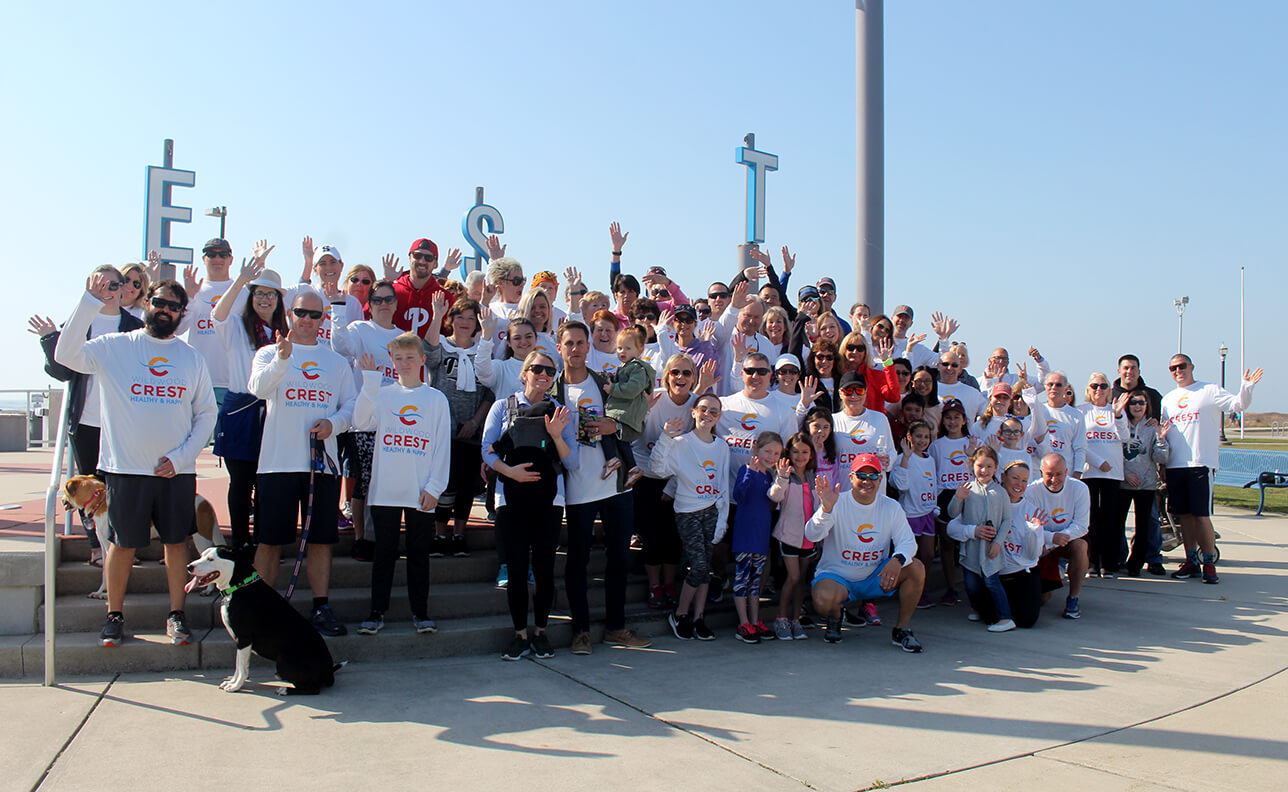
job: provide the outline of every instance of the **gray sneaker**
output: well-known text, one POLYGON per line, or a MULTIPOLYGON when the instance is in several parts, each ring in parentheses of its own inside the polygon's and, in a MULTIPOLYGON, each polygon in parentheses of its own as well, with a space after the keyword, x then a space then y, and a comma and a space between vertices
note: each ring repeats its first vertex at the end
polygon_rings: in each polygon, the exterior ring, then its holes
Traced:
POLYGON ((795 640, 804 640, 808 639, 808 635, 806 633, 804 628, 799 620, 792 620, 790 625, 792 638, 795 640))
POLYGON ((115 647, 120 646, 124 639, 123 620, 123 614, 117 613, 109 613, 105 620, 99 639, 100 645, 106 647, 115 647))
POLYGON ((793 636, 790 621, 784 617, 775 618, 773 629, 776 640, 792 640, 793 636))
POLYGON ((166 632, 173 645, 178 646, 188 645, 191 642, 192 636, 191 632, 186 623, 186 618, 183 611, 172 611, 167 618, 166 625, 166 632))
POLYGON ((373 610, 366 619, 362 621, 357 629, 357 633, 365 635, 376 635, 384 626, 384 621, 383 614, 373 610))
POLYGON ((418 634, 427 634, 437 632, 437 626, 435 621, 429 618, 420 618, 413 615, 412 622, 413 627, 418 634))

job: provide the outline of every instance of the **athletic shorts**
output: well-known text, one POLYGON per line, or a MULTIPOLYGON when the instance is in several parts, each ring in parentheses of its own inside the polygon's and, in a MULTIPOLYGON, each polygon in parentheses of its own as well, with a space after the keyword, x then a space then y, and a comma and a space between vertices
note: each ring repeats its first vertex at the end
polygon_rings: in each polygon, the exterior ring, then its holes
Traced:
POLYGON ((936 518, 934 512, 930 512, 916 517, 908 517, 908 521, 911 527, 914 536, 934 536, 936 533, 936 518))
POLYGON ((1060 589, 1064 586, 1060 566, 1060 560, 1069 558, 1068 544, 1064 547, 1055 547, 1040 557, 1037 567, 1041 583, 1041 589, 1043 593, 1060 589))
POLYGON ((105 480, 110 541, 120 547, 135 549, 147 547, 151 541, 151 528, 155 525, 162 544, 179 544, 196 532, 195 512, 196 474, 183 474, 168 478, 151 476, 105 473, 105 480))
POLYGON ((850 581, 832 572, 817 572, 810 587, 816 586, 822 580, 832 580, 846 586, 848 593, 847 603, 851 602, 891 597, 899 591, 897 586, 890 591, 883 590, 880 586, 880 574, 889 559, 885 559, 869 577, 856 581, 850 581))
POLYGON ((1171 514, 1210 517, 1211 478, 1209 469, 1205 467, 1166 468, 1167 500, 1168 510, 1171 514))
POLYGON ((812 558, 818 554, 820 545, 816 544, 812 547, 807 549, 788 544, 775 538, 774 542, 778 549, 779 553, 782 557, 793 557, 805 560, 812 558))
MULTIPOLYGON (((280 546, 295 542, 297 528, 304 524, 309 500, 310 473, 259 473, 256 479, 255 520, 255 539, 257 543, 280 546)), ((312 518, 309 522, 308 544, 332 545, 338 542, 338 530, 340 477, 319 473, 313 476, 312 518)))

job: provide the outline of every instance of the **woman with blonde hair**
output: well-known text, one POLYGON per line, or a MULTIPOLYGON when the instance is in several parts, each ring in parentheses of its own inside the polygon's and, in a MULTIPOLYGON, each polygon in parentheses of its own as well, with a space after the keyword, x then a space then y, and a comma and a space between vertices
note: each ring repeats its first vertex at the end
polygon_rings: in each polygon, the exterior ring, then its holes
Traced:
POLYGON ((1105 373, 1095 372, 1090 375, 1085 391, 1086 402, 1077 408, 1083 413, 1086 444, 1082 480, 1090 492, 1090 514, 1088 536, 1090 547, 1090 576, 1113 578, 1118 570, 1125 529, 1123 520, 1118 519, 1118 505, 1119 489, 1124 478, 1124 443, 1130 440, 1131 434, 1125 411, 1130 394, 1125 392, 1111 405, 1112 386, 1105 373))

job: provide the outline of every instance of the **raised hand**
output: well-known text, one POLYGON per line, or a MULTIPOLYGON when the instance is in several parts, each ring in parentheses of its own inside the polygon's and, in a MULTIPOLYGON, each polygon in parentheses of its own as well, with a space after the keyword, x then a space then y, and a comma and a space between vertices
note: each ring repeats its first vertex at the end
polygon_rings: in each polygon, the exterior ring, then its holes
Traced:
POLYGON ((739 310, 747 305, 749 302, 747 298, 749 292, 751 281, 745 280, 740 282, 732 289, 732 293, 730 305, 734 308, 739 310))
POLYGON ((659 314, 659 318, 656 325, 660 328, 669 328, 674 320, 674 312, 670 309, 662 309, 659 314))
POLYGON ((159 251, 153 250, 148 252, 146 268, 150 281, 154 283, 161 279, 160 277, 162 261, 159 251))
POLYGON ((900 442, 900 447, 902 454, 906 457, 913 455, 913 447, 909 437, 906 434, 900 442))
POLYGON ((485 281, 481 297, 481 304, 488 305, 494 300, 498 289, 496 284, 485 281))
MULTIPOLYGON (((463 260, 461 254, 460 248, 450 248, 443 262, 444 269, 449 272, 456 270, 461 264, 463 260)), ((504 245, 501 251, 504 252, 504 245)))
POLYGON ((238 275, 237 280, 242 286, 254 280, 260 275, 264 268, 263 260, 258 257, 253 257, 248 260, 244 258, 238 275))
POLYGON ((970 488, 968 484, 962 484, 955 489, 955 498, 963 501, 967 500, 970 494, 970 488))
MULTIPOLYGON (((768 254, 757 246, 752 246, 749 251, 749 257, 763 268, 766 268, 772 264, 768 254)), ((744 269, 744 274, 748 271, 744 269)))
POLYGON ((704 320, 699 327, 697 333, 698 338, 705 341, 710 341, 715 337, 717 330, 717 324, 709 320, 704 320))
POLYGON ((311 268, 313 264, 314 252, 314 243, 311 237, 307 235, 303 238, 301 248, 306 268, 311 268))
POLYGON ((651 392, 646 394, 645 393, 649 409, 652 409, 658 402, 664 394, 663 389, 655 389, 651 392))
POLYGON ((258 259, 262 265, 275 247, 275 245, 269 246, 266 239, 260 239, 252 248, 252 259, 258 259))
MULTIPOLYGON (((498 321, 495 313, 485 305, 481 305, 478 318, 482 326, 482 337, 489 340, 493 339, 498 321)), ((439 296, 436 293, 435 297, 439 296)))
POLYGON ((1038 508, 1034 513, 1030 515, 1026 521, 1029 526, 1035 529, 1044 527, 1051 521, 1050 514, 1044 509, 1038 508))
POLYGON ((974 450, 979 446, 979 439, 974 435, 970 435, 967 442, 966 451, 968 455, 974 452, 974 450))
POLYGON ((753 471, 758 473, 762 473, 766 472, 762 461, 758 455, 753 454, 752 458, 748 464, 748 468, 753 471))
POLYGON ((1254 370, 1245 370, 1244 379, 1254 385, 1258 383, 1262 379, 1263 373, 1263 369, 1259 367, 1254 370))
POLYGON ((570 266, 565 269, 565 278, 566 288, 571 288, 575 284, 582 284, 582 277, 579 271, 574 267, 570 266))
POLYGON ((1169 433, 1173 425, 1172 421, 1169 419, 1162 422, 1158 431, 1157 436, 1159 440, 1165 439, 1167 434, 1169 433))
POLYGON ((559 437, 570 422, 572 414, 568 407, 560 406, 555 408, 552 414, 545 416, 544 419, 548 434, 553 438, 559 437))
POLYGON ((1026 364, 1016 364, 1018 383, 1022 385, 1022 388, 1027 387, 1028 381, 1026 364))
POLYGON ((34 315, 29 318, 29 323, 28 332, 32 333, 42 338, 57 331, 57 325, 48 317, 42 317, 38 315, 34 315))
POLYGON ((673 418, 666 421, 663 428, 663 432, 668 436, 672 438, 677 438, 687 430, 687 421, 680 418, 673 418))
POLYGON ((628 232, 622 232, 620 224, 614 221, 610 225, 610 235, 612 242, 612 251, 622 251, 628 236, 628 232))
POLYGON ((446 313, 448 306, 445 292, 441 290, 435 292, 431 300, 431 323, 441 322, 446 313))
POLYGON ((285 360, 291 357, 293 346, 288 336, 283 336, 280 331, 274 331, 274 340, 277 350, 277 354, 279 358, 285 360))
POLYGON ((375 356, 370 353, 364 353, 359 358, 357 362, 360 370, 373 372, 378 370, 377 362, 375 356))
POLYGON ((790 273, 794 267, 796 259, 795 255, 790 253, 787 245, 784 245, 781 250, 783 262, 783 270, 784 274, 790 273))
POLYGON ((745 335, 739 331, 736 331, 731 334, 731 345, 735 355, 735 361, 741 361, 745 359, 749 350, 745 335))
POLYGON ((501 244, 499 238, 495 233, 487 237, 485 245, 487 254, 489 260, 495 260, 505 256, 508 245, 501 244))
POLYGON ((190 298, 197 294, 204 283, 204 279, 198 278, 199 272, 198 268, 192 264, 188 264, 184 270, 184 288, 190 298))
POLYGON ((693 392, 700 395, 709 391, 723 378, 717 375, 718 365, 718 361, 713 359, 703 363, 699 370, 699 376, 697 385, 693 392))
POLYGON ((87 290, 93 297, 101 302, 107 302, 111 297, 110 282, 104 273, 99 272, 95 272, 87 279, 86 286, 87 290))
POLYGON ((818 378, 814 376, 810 375, 803 378, 800 383, 801 387, 801 403, 808 406, 818 399, 822 394, 818 387, 818 378))
POLYGON ((382 266, 384 279, 393 281, 400 277, 401 272, 398 266, 399 258, 394 253, 389 253, 382 257, 382 266))
POLYGON ((885 337, 875 342, 877 359, 884 361, 893 358, 894 344, 893 339, 889 337, 885 337))
POLYGON ((839 484, 831 484, 826 475, 816 475, 814 483, 814 491, 818 496, 823 510, 829 512, 835 505, 839 496, 839 484))
POLYGON ((1125 391, 1118 396, 1118 398, 1114 400, 1113 408, 1116 415, 1120 417, 1127 404, 1127 403, 1131 397, 1131 393, 1125 391))
POLYGON ((779 459, 776 466, 776 473, 778 477, 786 479, 789 478, 791 471, 791 465, 790 461, 786 455, 785 455, 779 459))
POLYGON ((1028 355, 1036 361, 1042 361, 1042 356, 1038 349, 1031 345, 1028 350, 1028 355))

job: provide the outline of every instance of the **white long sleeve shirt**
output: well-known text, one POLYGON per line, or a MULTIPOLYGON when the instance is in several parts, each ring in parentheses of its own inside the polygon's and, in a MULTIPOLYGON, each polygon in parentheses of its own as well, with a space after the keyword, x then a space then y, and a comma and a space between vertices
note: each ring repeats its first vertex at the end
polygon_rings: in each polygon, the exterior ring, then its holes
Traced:
POLYGON ((1049 548, 1054 546, 1053 538, 1056 533, 1066 534, 1072 540, 1087 535, 1090 515, 1090 498, 1087 486, 1071 476, 1067 476, 1063 487, 1059 493, 1050 492, 1040 480, 1032 482, 1026 490, 1025 503, 1036 509, 1044 509, 1052 518, 1044 530, 1044 547, 1049 548))
POLYGON ((651 461, 654 472, 660 476, 674 477, 676 481, 674 509, 677 513, 695 513, 715 504, 718 510, 717 527, 725 524, 728 510, 731 475, 729 469, 731 462, 730 449, 719 436, 708 442, 701 441, 694 433, 690 432, 675 438, 663 433, 653 451, 651 461))
POLYGON ((1086 438, 1083 413, 1077 408, 1067 404, 1057 409, 1050 407, 1044 400, 1038 400, 1033 406, 1034 438, 1039 441, 1036 445, 1039 457, 1051 452, 1058 453, 1063 457, 1070 473, 1081 472, 1085 464, 1086 438), (1045 436, 1041 434, 1043 425, 1047 428, 1045 436))
POLYGON ((381 372, 363 372, 363 384, 354 409, 353 428, 357 431, 375 431, 375 439, 368 502, 377 506, 418 508, 422 491, 438 499, 447 485, 450 469, 451 417, 447 399, 441 392, 423 383, 416 388, 407 388, 397 382, 383 386, 381 372))
POLYGON ((370 354, 375 358, 382 377, 382 385, 389 385, 397 382, 397 374, 393 367, 388 345, 391 340, 405 331, 397 327, 384 328, 370 320, 353 321, 346 311, 336 315, 333 321, 331 343, 333 350, 349 361, 354 373, 356 387, 361 388, 364 378, 362 370, 357 367, 357 361, 364 354, 370 354))
POLYGON ((338 459, 336 437, 351 427, 356 391, 350 366, 344 358, 320 342, 313 345, 293 344, 291 357, 283 359, 278 356, 276 344, 265 346, 255 354, 248 383, 248 392, 268 402, 258 469, 259 473, 310 472, 310 429, 317 420, 326 419, 332 423, 332 431, 323 444, 333 460, 338 459))
MULTIPOLYGON (((187 341, 204 359, 210 372, 214 387, 230 388, 235 392, 244 392, 244 384, 230 379, 227 357, 226 346, 218 336, 212 314, 215 307, 232 284, 233 280, 219 281, 207 280, 195 294, 189 296, 189 304, 186 312, 188 336, 187 341)), ((231 316, 240 321, 240 312, 247 298, 244 290, 235 296, 231 316)))
POLYGON ((804 529, 806 537, 814 543, 825 540, 817 572, 830 572, 852 583, 866 579, 893 553, 901 554, 907 562, 915 556, 917 545, 906 515, 897 502, 879 493, 870 505, 860 504, 851 493, 841 493, 831 511, 816 510, 804 529))
MULTIPOLYGON (((1020 502, 1011 504, 1010 515, 1004 526, 1000 527, 995 541, 1001 545, 1000 568, 997 574, 1004 575, 1031 569, 1038 563, 1046 541, 1042 526, 1032 520, 1039 508, 1031 503, 1027 494, 1020 502)), ((977 526, 964 522, 961 516, 949 522, 947 532, 950 537, 960 542, 972 541, 977 526)))
POLYGON ((899 491, 898 501, 908 517, 917 517, 937 511, 936 499, 939 489, 937 482, 935 460, 928 455, 923 457, 913 453, 909 456, 907 468, 902 465, 901 457, 894 459, 890 473, 891 484, 899 491))
POLYGON ((513 394, 523 389, 520 377, 523 361, 516 357, 507 358, 494 356, 494 342, 482 338, 479 342, 479 350, 475 360, 478 381, 498 395, 498 401, 504 395, 513 394))
POLYGON ((663 478, 663 476, 654 475, 652 471, 651 458, 653 450, 663 434, 663 427, 668 420, 679 419, 685 421, 685 431, 691 431, 693 427, 691 412, 692 405, 696 397, 691 394, 680 404, 676 404, 669 394, 664 393, 647 413, 642 434, 632 445, 637 465, 648 475, 653 478, 663 478))
POLYGON ((98 383, 101 413, 100 468, 109 473, 152 476, 161 458, 168 458, 177 474, 195 474, 195 460, 213 431, 217 410, 209 370, 199 353, 179 338, 156 339, 142 329, 126 333, 113 333, 86 341, 87 330, 104 305, 86 291, 70 321, 63 327, 55 351, 55 361, 69 368, 95 377, 98 383))
POLYGON ((1212 383, 1195 382, 1188 386, 1176 388, 1164 396, 1162 402, 1162 417, 1164 424, 1169 423, 1173 426, 1166 437, 1171 449, 1166 468, 1204 467, 1215 469, 1219 468, 1219 440, 1220 424, 1223 412, 1241 412, 1251 405, 1253 383, 1242 379, 1239 394, 1234 395, 1212 383))
POLYGON ((755 437, 767 430, 777 432, 784 441, 797 431, 798 423, 794 410, 786 407, 783 402, 770 392, 762 399, 753 399, 745 395, 745 390, 721 398, 722 410, 716 433, 728 443, 731 455, 728 486, 732 489, 735 472, 743 465, 749 464, 754 446, 755 437))
POLYGON ((940 437, 931 442, 929 449, 929 455, 935 462, 937 485, 939 490, 956 488, 971 481, 974 477, 966 452, 969 441, 968 437, 954 439, 947 437, 940 437))
POLYGON ((859 416, 850 416, 843 411, 833 414, 833 423, 838 466, 840 470, 848 472, 854 457, 861 453, 886 454, 892 461, 897 455, 892 433, 887 416, 880 410, 866 409, 859 416))
POLYGON ((318 335, 319 342, 330 347, 333 332, 333 317, 345 316, 347 322, 363 320, 364 311, 358 299, 342 293, 338 299, 345 301, 334 303, 317 287, 308 282, 301 282, 287 288, 284 306, 288 313, 293 308, 296 297, 305 290, 311 291, 319 296, 324 307, 324 312, 318 335))
POLYGON ((966 412, 968 425, 972 423, 981 416, 986 405, 986 401, 980 391, 962 382, 950 384, 939 383, 937 389, 938 397, 941 403, 947 399, 955 399, 961 402, 966 412))
POLYGON ((1116 417, 1112 406, 1100 407, 1089 403, 1079 406, 1084 414, 1084 424, 1086 444, 1083 478, 1098 478, 1122 481, 1124 460, 1123 445, 1129 438, 1130 432, 1126 415, 1116 417), (1100 467, 1104 461, 1110 463, 1110 470, 1102 471, 1100 467))

